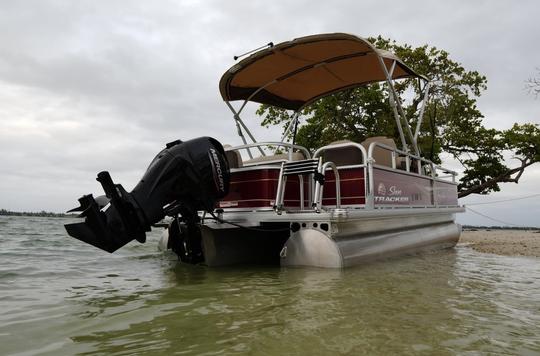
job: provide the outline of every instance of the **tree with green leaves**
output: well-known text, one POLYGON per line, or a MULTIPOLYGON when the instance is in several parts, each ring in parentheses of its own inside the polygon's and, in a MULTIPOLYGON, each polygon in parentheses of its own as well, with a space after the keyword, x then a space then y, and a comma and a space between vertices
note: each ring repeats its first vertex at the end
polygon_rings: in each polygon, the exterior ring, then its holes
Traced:
MULTIPOLYGON (((527 167, 540 161, 540 128, 535 123, 515 124, 508 130, 499 130, 485 127, 482 121, 484 117, 477 107, 476 101, 487 87, 487 78, 476 71, 468 71, 459 63, 451 59, 448 52, 427 45, 416 47, 401 45, 394 41, 380 37, 368 39, 376 47, 393 52, 414 70, 431 79, 430 99, 426 106, 418 141, 422 156, 439 164, 443 155, 448 154, 463 165, 464 171, 458 186, 459 198, 472 194, 485 194, 500 190, 500 183, 511 182, 517 183, 527 167)), ((312 150, 337 140, 345 139, 360 142, 368 137, 379 136, 393 137, 398 142, 399 134, 388 99, 388 88, 380 82, 361 87, 347 90, 320 99, 303 109, 303 120, 296 133, 295 142, 312 150)), ((414 127, 422 101, 422 91, 416 78, 396 81, 395 86, 409 124, 414 127)), ((286 110, 262 104, 256 113, 263 117, 261 125, 266 126, 279 125, 285 128, 293 113, 286 110)))

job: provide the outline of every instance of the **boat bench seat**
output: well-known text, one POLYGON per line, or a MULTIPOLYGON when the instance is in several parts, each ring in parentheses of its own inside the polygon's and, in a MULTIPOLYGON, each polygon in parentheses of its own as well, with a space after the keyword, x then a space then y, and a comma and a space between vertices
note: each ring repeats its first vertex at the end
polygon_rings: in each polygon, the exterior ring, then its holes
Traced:
MULTIPOLYGON (((361 150, 354 146, 346 146, 344 147, 340 144, 347 143, 353 143, 353 141, 347 140, 339 140, 331 143, 324 151, 322 156, 324 162, 330 161, 336 164, 336 167, 363 164, 364 161, 361 150), (336 145, 336 147, 332 147, 332 145, 336 145)), ((375 146, 372 153, 372 157, 376 165, 388 167, 392 167, 392 151, 383 147, 375 146)), ((369 147, 374 141, 385 145, 393 149, 397 148, 395 141, 391 138, 380 136, 368 138, 360 143, 368 153, 369 147)), ((396 155, 396 169, 406 170, 406 158, 396 155)), ((415 163, 411 161, 411 167, 415 167, 415 163)))
POLYGON ((337 147, 332 147, 332 145, 339 145, 345 143, 354 143, 349 140, 339 140, 331 143, 328 148, 325 149, 322 156, 324 162, 332 162, 338 167, 343 166, 354 165, 358 165, 363 163, 363 158, 362 151, 358 148, 353 146, 337 147))
MULTIPOLYGON (((242 158, 238 150, 228 150, 230 151, 225 150, 225 155, 227 159, 229 164, 229 168, 239 168, 243 167, 243 163, 242 158)), ((222 146, 226 149, 233 146, 226 144, 222 146)))
MULTIPOLYGON (((263 164, 280 163, 289 160, 289 153, 283 153, 281 154, 277 154, 264 156, 260 156, 252 159, 246 160, 242 163, 245 165, 252 165, 263 164)), ((306 158, 303 153, 299 152, 293 152, 292 157, 292 161, 304 160, 306 158)))
MULTIPOLYGON (((331 143, 324 151, 322 155, 324 162, 331 161, 338 167, 342 166, 357 165, 365 163, 362 152, 358 147, 352 146, 340 146, 340 144, 347 143, 353 143, 353 141, 347 140, 339 140, 331 143), (336 148, 331 146, 336 144, 336 148)), ((284 153, 264 156, 260 156, 249 160, 242 160, 240 153, 236 150, 230 150, 225 152, 228 160, 230 168, 240 168, 246 166, 251 166, 261 164, 271 164, 284 162, 289 160, 289 153, 284 153)), ((372 157, 376 165, 392 167, 392 152, 386 148, 375 146, 372 153, 372 157)), ((378 142, 396 150, 396 144, 392 138, 381 136, 377 136, 368 138, 359 144, 364 147, 367 153, 372 142, 378 142)), ((396 169, 406 170, 405 157, 396 156, 396 169)), ((306 159, 303 153, 295 151, 292 155, 292 160, 295 161, 306 159)), ((230 148, 230 145, 224 145, 225 148, 230 148)))
MULTIPOLYGON (((392 167, 392 152, 387 149, 377 146, 373 150, 372 157, 377 165, 392 167)), ((380 136, 373 137, 369 137, 361 143, 368 153, 369 146, 374 142, 380 143, 395 149, 397 148, 395 143, 393 139, 388 137, 380 136)), ((399 167, 399 164, 395 165, 399 167)))
MULTIPOLYGON (((243 160, 241 155, 238 150, 226 150, 225 153, 229 164, 229 168, 241 168, 245 166, 245 165, 250 166, 260 164, 267 164, 280 163, 289 160, 289 154, 287 153, 278 154, 263 156, 262 155, 253 159, 243 160)), ((305 155, 301 152, 293 152, 292 156, 292 160, 295 161, 302 160, 306 159, 305 155)), ((226 144, 222 146, 226 149, 233 147, 226 144)))

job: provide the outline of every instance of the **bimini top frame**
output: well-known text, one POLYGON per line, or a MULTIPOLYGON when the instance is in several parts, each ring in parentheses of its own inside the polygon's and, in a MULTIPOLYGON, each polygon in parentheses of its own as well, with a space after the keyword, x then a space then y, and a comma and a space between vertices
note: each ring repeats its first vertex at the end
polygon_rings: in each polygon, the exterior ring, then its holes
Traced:
POLYGON ((417 139, 425 106, 428 98, 429 82, 426 78, 416 73, 392 53, 376 48, 365 39, 350 34, 332 33, 302 37, 275 45, 270 43, 267 48, 258 51, 233 66, 224 73, 220 81, 220 91, 223 98, 233 113, 239 134, 244 142, 247 143, 242 131, 243 128, 253 142, 257 142, 240 118, 240 113, 250 101, 274 106, 295 111, 284 138, 296 124, 302 108, 320 98, 337 92, 371 83, 384 81, 388 84, 391 104, 404 151, 409 151, 404 129, 415 152, 418 156, 417 139), (415 78, 424 83, 423 105, 420 111, 414 135, 406 118, 399 98, 394 88, 394 79, 415 78), (236 100, 244 100, 238 111, 229 103, 236 100))

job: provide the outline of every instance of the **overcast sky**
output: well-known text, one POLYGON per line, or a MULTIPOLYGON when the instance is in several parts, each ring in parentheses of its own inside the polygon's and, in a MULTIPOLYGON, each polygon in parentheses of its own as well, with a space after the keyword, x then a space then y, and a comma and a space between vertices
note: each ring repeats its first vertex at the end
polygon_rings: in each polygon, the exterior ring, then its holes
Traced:
MULTIPOLYGON (((510 127, 514 122, 540 122, 540 101, 525 92, 525 81, 536 74, 539 67, 540 2, 534 1, 332 1, 145 1, 11 1, 3 0, 0 14, 0 207, 8 209, 64 211, 77 205, 76 199, 87 193, 102 194, 95 177, 100 170, 109 170, 114 180, 131 190, 157 152, 169 141, 207 135, 215 137, 225 143, 240 144, 232 119, 218 92, 218 79, 233 63, 232 56, 273 41, 275 43, 314 33, 345 32, 367 37, 380 34, 413 45, 429 44, 446 50, 469 70, 477 70, 488 77, 488 89, 478 102, 487 126, 501 129, 510 127)), ((472 207, 483 214, 513 224, 540 225, 540 205, 537 198, 472 207)), ((488 197, 463 198, 462 203, 487 202, 539 194, 540 170, 539 164, 527 170, 519 185, 505 184, 501 192, 488 197)), ((496 225, 500 224, 469 212, 458 217, 461 223, 496 225)), ((275 139, 279 132, 258 128, 259 120, 246 118, 258 138, 275 139)))

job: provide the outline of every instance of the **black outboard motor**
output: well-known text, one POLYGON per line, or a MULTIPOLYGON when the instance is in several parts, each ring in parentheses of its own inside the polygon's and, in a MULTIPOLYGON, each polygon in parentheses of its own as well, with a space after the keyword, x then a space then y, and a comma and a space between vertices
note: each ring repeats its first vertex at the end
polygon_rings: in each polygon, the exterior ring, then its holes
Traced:
POLYGON ((120 184, 114 184, 108 172, 100 172, 97 177, 110 203, 102 208, 103 202, 96 201, 91 194, 79 198, 80 207, 70 211, 82 211, 79 217, 86 217, 84 222, 64 225, 68 234, 82 241, 112 253, 134 239, 142 243, 146 240, 146 231, 150 231, 151 225, 161 220, 165 215, 174 216, 181 214, 183 219, 193 225, 198 219, 197 210, 213 211, 217 201, 228 193, 230 177, 228 163, 222 145, 214 139, 206 136, 183 142, 179 140, 170 143, 154 158, 141 180, 129 194, 120 184))

